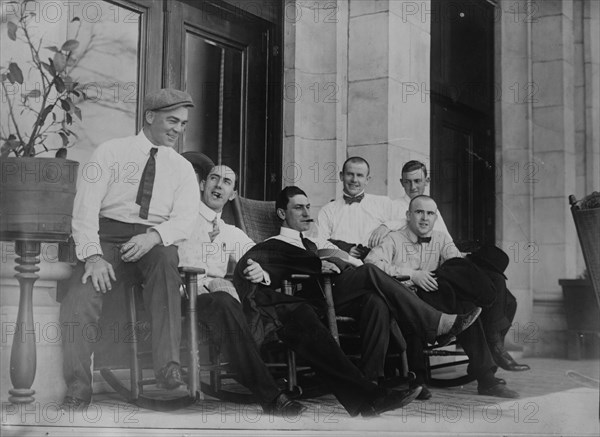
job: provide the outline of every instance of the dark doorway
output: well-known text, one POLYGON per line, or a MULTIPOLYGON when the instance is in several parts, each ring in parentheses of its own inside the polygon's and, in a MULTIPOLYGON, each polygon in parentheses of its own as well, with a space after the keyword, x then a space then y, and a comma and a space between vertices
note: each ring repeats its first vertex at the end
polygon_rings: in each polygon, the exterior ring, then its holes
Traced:
POLYGON ((494 29, 495 6, 492 1, 484 0, 466 0, 460 1, 432 0, 431 31, 431 180, 431 193, 436 201, 451 234, 461 250, 467 250, 487 242, 495 243, 495 157, 494 124, 494 29))
POLYGON ((279 75, 277 69, 276 25, 221 1, 195 1, 183 2, 167 1, 165 13, 167 42, 165 56, 165 84, 187 90, 192 96, 196 106, 191 111, 184 141, 179 151, 195 150, 203 152, 217 163, 228 165, 236 171, 239 182, 238 191, 243 196, 256 199, 268 199, 278 187, 281 147, 280 141, 276 141, 280 134, 279 75))

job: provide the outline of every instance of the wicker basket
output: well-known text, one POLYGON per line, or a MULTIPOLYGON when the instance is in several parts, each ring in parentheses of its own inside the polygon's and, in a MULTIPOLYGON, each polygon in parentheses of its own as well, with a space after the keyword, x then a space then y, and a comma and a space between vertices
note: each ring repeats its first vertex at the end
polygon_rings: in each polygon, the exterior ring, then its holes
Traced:
MULTIPOLYGON (((578 202, 572 194, 569 198, 571 206, 571 210, 584 257, 585 262, 595 293, 598 304, 600 308, 600 208, 585 209, 585 199, 578 202)), ((592 196, 596 195, 600 196, 598 193, 593 193, 592 196)))

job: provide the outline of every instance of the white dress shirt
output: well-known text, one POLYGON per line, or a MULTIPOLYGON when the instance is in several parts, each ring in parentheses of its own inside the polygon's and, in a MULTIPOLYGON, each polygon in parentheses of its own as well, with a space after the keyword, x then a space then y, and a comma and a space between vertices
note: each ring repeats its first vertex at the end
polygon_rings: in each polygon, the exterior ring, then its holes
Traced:
POLYGON ((139 135, 110 140, 98 146, 87 163, 81 167, 74 204, 72 227, 78 259, 82 260, 94 254, 102 254, 99 239, 99 216, 127 223, 134 223, 148 225, 158 232, 165 246, 171 245, 188 238, 194 220, 198 213, 200 195, 197 181, 193 168, 189 162, 170 147, 160 145, 156 154, 156 171, 149 211, 147 220, 139 217, 140 206, 135 203, 142 173, 148 159, 151 148, 157 147, 148 140, 142 130, 139 135))
MULTIPOLYGON (((198 276, 199 293, 207 292, 210 282, 215 278, 225 278, 230 260, 237 262, 255 243, 241 229, 225 223, 221 218, 221 213, 217 213, 200 201, 200 211, 195 220, 191 236, 186 240, 178 245, 180 262, 180 266, 204 268, 207 274, 198 276), (216 217, 220 231, 211 243, 209 233, 213 231, 213 222, 216 217)), ((264 272, 263 284, 270 285, 270 280, 268 273, 264 272)), ((239 300, 237 293, 234 297, 239 300)))
POLYGON ((376 228, 383 224, 393 230, 400 229, 405 223, 405 210, 402 205, 394 202, 388 197, 379 195, 365 194, 361 202, 347 204, 343 198, 337 199, 324 206, 319 212, 317 224, 318 236, 326 240, 331 239, 340 240, 354 244, 361 244, 367 248, 370 235, 376 228))
MULTIPOLYGON (((276 239, 295 246, 302 249, 307 250, 302 242, 302 237, 300 232, 290 228, 285 227, 281 227, 279 235, 271 237, 267 240, 276 239)), ((332 243, 320 237, 315 238, 304 235, 303 236, 311 241, 316 245, 317 249, 332 249, 337 251, 341 250, 332 243)), ((364 265, 362 261, 344 253, 348 257, 343 259, 350 264, 356 266, 364 265)))
MULTIPOLYGON (((406 217, 406 213, 408 210, 411 199, 408 195, 404 194, 405 195, 401 198, 393 201, 397 203, 397 208, 402 211, 400 220, 402 224, 401 228, 407 225, 406 217)), ((449 232, 442 217, 441 213, 438 208, 437 215, 437 219, 434 225, 433 229, 445 233, 451 237, 449 232)))
MULTIPOLYGON (((448 234, 440 231, 433 230, 431 234, 431 241, 427 243, 418 243, 418 238, 407 226, 398 231, 390 232, 385 238, 382 244, 372 249, 365 259, 365 263, 370 263, 375 265, 391 276, 412 276, 415 271, 434 271, 444 262, 449 259, 462 256, 460 252, 448 234)), ((407 281, 411 286, 413 281, 407 281)))

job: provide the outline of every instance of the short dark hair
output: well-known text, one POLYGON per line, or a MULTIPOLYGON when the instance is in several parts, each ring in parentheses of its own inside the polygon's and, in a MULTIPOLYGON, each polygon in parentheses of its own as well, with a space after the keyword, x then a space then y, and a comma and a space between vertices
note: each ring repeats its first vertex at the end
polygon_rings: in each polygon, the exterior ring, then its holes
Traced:
POLYGON ((414 196, 416 197, 412 198, 409 204, 408 210, 411 211, 411 208, 414 201, 421 198, 431 200, 435 202, 432 197, 422 194, 423 195, 414 196))
POLYGON ((427 177, 427 169, 424 163, 421 162, 416 160, 411 160, 404 164, 403 168, 402 166, 401 174, 407 173, 421 169, 423 172, 424 177, 427 177))
POLYGON ((370 173, 370 166, 368 162, 363 158, 358 156, 352 156, 354 157, 349 157, 344 163, 342 167, 342 173, 346 172, 345 171, 345 168, 348 163, 362 163, 366 164, 368 170, 367 175, 371 174, 370 173))
POLYGON ((298 187, 294 186, 287 186, 279 193, 276 199, 276 203, 275 205, 276 211, 281 208, 281 209, 285 210, 289 203, 289 199, 297 195, 302 195, 308 197, 304 191, 298 187))

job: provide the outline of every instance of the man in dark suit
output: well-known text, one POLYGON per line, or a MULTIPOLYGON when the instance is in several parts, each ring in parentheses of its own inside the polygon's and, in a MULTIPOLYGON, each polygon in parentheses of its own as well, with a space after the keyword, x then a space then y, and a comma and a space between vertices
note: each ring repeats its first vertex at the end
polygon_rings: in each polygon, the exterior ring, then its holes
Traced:
MULTIPOLYGON (((308 302, 314 302, 317 306, 322 300, 317 282, 304 282, 302 292, 295 296, 287 296, 274 290, 275 286, 251 283, 243 278, 243 272, 247 265, 258 263, 270 274, 271 284, 278 284, 291 273, 319 274, 324 266, 342 272, 336 280, 334 296, 337 306, 368 295, 381 297, 384 287, 391 303, 388 307, 397 309, 403 316, 396 315, 398 321, 432 341, 437 337, 460 332, 473 322, 479 313, 475 311, 466 316, 443 314, 427 305, 407 290, 402 285, 373 266, 354 267, 349 263, 333 258, 329 261, 321 261, 315 252, 319 248, 316 243, 304 237, 303 232, 307 231, 311 223, 308 199, 303 191, 296 187, 287 187, 279 195, 276 204, 278 216, 282 219, 281 234, 259 244, 246 253, 237 265, 234 280, 252 330, 259 342, 274 335, 285 342, 312 365, 314 369, 328 381, 333 392, 351 414, 364 413, 364 408, 377 410, 380 402, 387 403, 384 398, 378 402, 377 396, 381 397, 381 389, 366 380, 359 370, 350 363, 329 332, 320 321, 315 310, 308 302), (361 397, 373 399, 374 405, 361 401, 361 397)), ((415 398, 421 390, 420 386, 402 394, 406 398, 415 398)))

